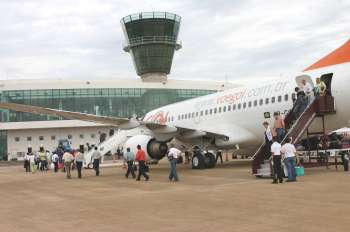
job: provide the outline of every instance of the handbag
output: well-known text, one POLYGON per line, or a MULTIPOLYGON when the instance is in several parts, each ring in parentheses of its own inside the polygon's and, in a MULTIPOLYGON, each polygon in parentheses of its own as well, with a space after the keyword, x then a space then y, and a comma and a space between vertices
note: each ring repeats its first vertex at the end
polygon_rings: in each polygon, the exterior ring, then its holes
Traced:
POLYGON ((304 176, 304 167, 302 166, 296 166, 295 169, 296 176, 304 176))

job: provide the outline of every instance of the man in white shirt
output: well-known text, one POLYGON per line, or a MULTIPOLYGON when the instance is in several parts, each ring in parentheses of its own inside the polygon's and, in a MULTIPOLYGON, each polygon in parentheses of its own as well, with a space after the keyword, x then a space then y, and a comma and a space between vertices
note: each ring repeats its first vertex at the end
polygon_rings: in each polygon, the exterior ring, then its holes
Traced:
POLYGON ((96 145, 94 148, 94 151, 92 155, 93 165, 94 168, 96 173, 96 176, 99 176, 100 174, 99 166, 101 158, 102 157, 100 151, 99 153, 98 148, 96 145))
POLYGON ((282 167, 281 162, 281 145, 278 141, 277 137, 273 137, 273 143, 271 146, 271 151, 273 159, 273 184, 277 184, 278 182, 279 179, 279 183, 283 183, 282 167))
POLYGON ((281 152, 282 152, 285 164, 287 166, 288 174, 288 178, 287 182, 292 182, 296 181, 296 176, 295 167, 296 161, 294 160, 299 158, 296 155, 296 151, 295 146, 291 143, 292 141, 292 139, 287 137, 286 142, 282 147, 281 152))
POLYGON ((173 146, 172 145, 168 152, 168 159, 170 163, 170 170, 169 179, 170 181, 174 180, 175 181, 179 181, 179 179, 177 173, 176 167, 177 161, 181 154, 181 153, 182 152, 173 146))
POLYGON ((308 102, 308 104, 310 103, 313 98, 313 88, 311 84, 305 80, 302 80, 303 90, 307 98, 308 102))
POLYGON ((56 152, 52 155, 51 160, 54 165, 54 172, 56 173, 58 170, 58 165, 59 157, 57 153, 56 152))

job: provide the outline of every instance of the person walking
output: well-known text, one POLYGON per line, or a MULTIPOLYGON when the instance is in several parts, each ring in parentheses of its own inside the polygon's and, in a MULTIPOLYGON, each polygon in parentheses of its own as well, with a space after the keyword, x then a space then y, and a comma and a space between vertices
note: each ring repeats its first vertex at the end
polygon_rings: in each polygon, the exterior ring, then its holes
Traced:
POLYGON ((304 79, 302 81, 302 87, 306 97, 307 101, 307 105, 311 103, 314 97, 313 94, 313 88, 311 84, 304 79))
POLYGON ((70 151, 66 151, 63 155, 62 159, 63 159, 65 167, 66 173, 66 175, 67 179, 71 179, 71 167, 72 163, 74 160, 74 158, 70 151))
POLYGON ((29 172, 34 171, 32 169, 31 163, 32 161, 35 165, 35 156, 32 150, 32 147, 29 146, 27 149, 27 152, 24 158, 25 163, 24 164, 26 171, 27 172, 29 172))
POLYGON ((38 155, 38 159, 40 167, 40 171, 44 171, 45 170, 46 172, 47 168, 46 151, 44 149, 43 145, 40 145, 39 151, 37 157, 38 155))
POLYGON ((75 159, 76 168, 78 173, 78 178, 82 178, 82 176, 81 172, 84 160, 84 146, 82 145, 80 145, 79 151, 77 151, 75 159))
POLYGON ((146 181, 150 180, 149 179, 149 177, 146 173, 146 155, 144 151, 142 149, 140 145, 137 145, 136 161, 138 161, 139 166, 138 171, 138 175, 136 180, 139 181, 140 181, 141 174, 143 176, 144 176, 146 181))
POLYGON ((285 125, 284 120, 280 114, 279 112, 274 112, 274 129, 276 133, 277 136, 277 140, 280 144, 283 140, 285 135, 285 125))
POLYGON ((101 154, 98 150, 98 148, 96 145, 94 148, 94 151, 92 155, 93 165, 93 167, 96 173, 96 176, 99 176, 100 174, 100 172, 99 167, 101 158, 101 154))
POLYGON ((178 158, 180 157, 181 153, 182 152, 173 146, 172 145, 168 152, 168 159, 170 163, 170 169, 169 180, 171 181, 175 181, 175 182, 179 181, 179 179, 177 173, 176 167, 178 158))
POLYGON ((221 165, 223 163, 222 152, 221 150, 218 150, 216 154, 216 164, 219 158, 220 158, 221 165))
POLYGON ((296 150, 294 145, 290 142, 292 142, 292 139, 291 138, 287 138, 286 141, 286 143, 282 146, 281 151, 283 155, 284 161, 288 171, 288 178, 287 182, 292 182, 296 181, 296 174, 295 169, 296 163, 295 159, 297 159, 297 163, 299 162, 298 157, 296 154, 296 150))
POLYGON ((273 137, 273 143, 271 146, 271 151, 273 159, 273 182, 271 183, 276 184, 277 184, 279 179, 279 183, 283 183, 282 167, 281 162, 281 145, 278 141, 277 136, 273 137))
POLYGON ((59 157, 57 153, 55 152, 54 152, 51 158, 52 162, 54 165, 54 172, 57 173, 58 171, 58 165, 59 157))
POLYGON ((124 156, 126 163, 127 161, 127 171, 125 175, 125 176, 127 179, 130 173, 135 180, 136 176, 134 170, 134 166, 135 154, 132 152, 131 151, 129 147, 126 149, 125 158, 124 156))

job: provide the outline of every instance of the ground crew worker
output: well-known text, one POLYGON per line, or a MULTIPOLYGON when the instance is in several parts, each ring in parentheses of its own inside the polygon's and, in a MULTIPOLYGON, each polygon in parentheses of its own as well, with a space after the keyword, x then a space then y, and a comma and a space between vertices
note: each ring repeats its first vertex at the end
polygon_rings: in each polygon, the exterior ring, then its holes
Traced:
POLYGON ((170 163, 170 169, 169 180, 171 181, 175 181, 175 182, 179 181, 179 179, 177 173, 176 167, 177 161, 180 155, 181 155, 181 151, 176 148, 172 146, 169 150, 168 153, 168 159, 170 163))
POLYGON ((40 171, 42 171, 47 170, 47 162, 46 157, 47 159, 46 155, 46 151, 44 149, 43 145, 40 145, 39 151, 38 154, 38 159, 40 163, 40 171))
POLYGON ((298 156, 296 155, 296 151, 295 147, 292 143, 291 144, 292 140, 291 138, 287 138, 286 141, 286 143, 282 146, 281 151, 283 155, 284 161, 287 167, 288 171, 288 178, 287 182, 292 182, 296 181, 296 174, 295 170, 296 162, 296 158, 298 163, 298 156))
POLYGON ((280 184, 281 183, 283 183, 282 167, 281 162, 281 145, 278 141, 277 136, 273 137, 273 143, 271 146, 271 151, 273 159, 273 184, 277 184, 279 179, 280 184))
POLYGON ((84 145, 80 145, 79 151, 77 153, 75 158, 75 162, 78 174, 78 178, 82 178, 81 172, 84 160, 84 145))
POLYGON ((58 165, 59 157, 57 153, 56 152, 52 155, 51 160, 52 158, 52 162, 54 165, 54 172, 56 173, 58 170, 58 165))
POLYGON ((69 152, 71 151, 66 151, 63 155, 62 159, 63 159, 65 167, 66 173, 66 177, 69 179, 71 179, 71 167, 73 160, 74 162, 74 159, 73 155, 69 152))
POLYGON ((222 152, 223 151, 218 150, 216 154, 216 163, 220 157, 220 159, 221 165, 223 163, 222 152))
POLYGON ((349 168, 349 155, 347 151, 342 151, 341 154, 341 158, 343 165, 345 173, 346 172, 348 172, 349 168))
POLYGON ((140 145, 137 145, 136 161, 138 161, 139 166, 138 175, 136 180, 139 181, 142 174, 144 176, 146 181, 150 180, 149 179, 149 177, 146 173, 146 155, 144 151, 142 149, 140 145))
POLYGON ((132 152, 131 151, 129 147, 126 150, 125 157, 124 157, 127 163, 127 171, 125 175, 125 176, 127 179, 130 173, 131 173, 132 176, 135 180, 136 176, 134 170, 134 166, 135 154, 132 152))
POLYGON ((101 154, 98 150, 97 146, 95 146, 94 149, 94 151, 92 155, 93 165, 93 167, 96 173, 96 176, 99 176, 100 174, 99 166, 101 158, 101 154))

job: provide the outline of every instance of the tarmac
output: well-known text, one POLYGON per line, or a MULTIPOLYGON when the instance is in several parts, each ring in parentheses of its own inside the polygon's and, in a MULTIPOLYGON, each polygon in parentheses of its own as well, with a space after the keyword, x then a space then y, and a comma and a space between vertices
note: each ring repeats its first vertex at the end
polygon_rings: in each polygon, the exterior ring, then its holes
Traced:
POLYGON ((0 167, 0 232, 27 231, 143 231, 221 231, 305 231, 309 232, 332 231, 348 231, 350 227, 350 175, 341 169, 336 171, 334 167, 328 169, 324 167, 305 169, 305 176, 298 178, 298 182, 272 185, 270 179, 258 179, 251 175, 249 161, 230 161, 214 169, 200 170, 193 170, 187 165, 180 165, 178 169, 180 182, 168 182, 168 163, 152 166, 150 172, 151 180, 138 182, 133 179, 125 179, 123 167, 113 167, 103 168, 99 177, 94 176, 93 170, 83 170, 83 179, 77 179, 75 171, 72 179, 65 179, 65 173, 25 173, 22 166, 0 167))

